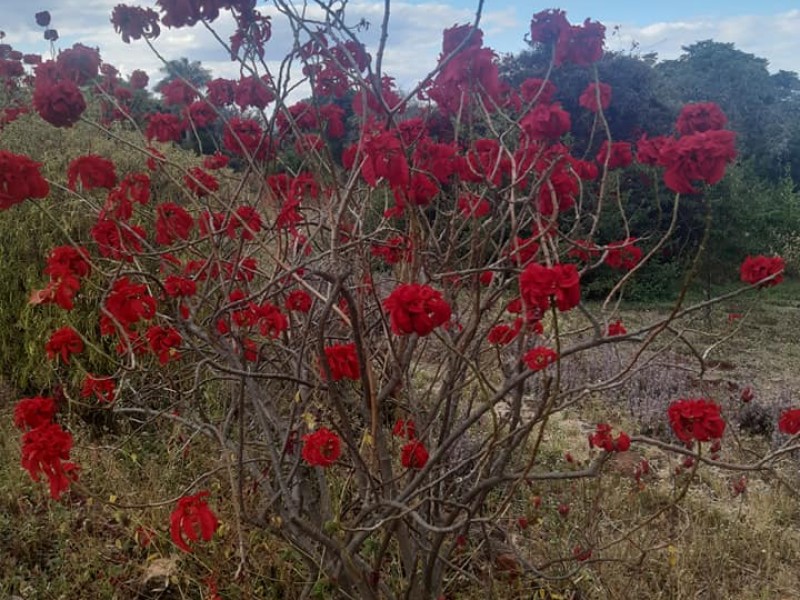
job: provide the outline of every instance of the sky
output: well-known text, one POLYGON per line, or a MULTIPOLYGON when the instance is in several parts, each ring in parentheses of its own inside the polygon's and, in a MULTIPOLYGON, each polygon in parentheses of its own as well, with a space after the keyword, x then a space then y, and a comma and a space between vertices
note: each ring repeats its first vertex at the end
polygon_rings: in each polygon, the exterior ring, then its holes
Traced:
MULTIPOLYGON (((660 2, 598 0, 565 0, 551 6, 565 10, 570 21, 578 24, 588 17, 607 26, 607 49, 641 54, 656 52, 661 60, 680 57, 682 47, 704 39, 734 43, 739 49, 767 59, 773 72, 782 69, 800 72, 800 10, 796 0, 668 0, 660 2)), ((56 47, 65 48, 77 41, 100 48, 103 58, 128 75, 135 68, 144 69, 157 79, 160 63, 143 42, 123 43, 108 21, 113 7, 124 0, 0 0, 0 29, 6 32, 5 42, 23 51, 48 54, 49 49, 32 17, 38 10, 49 10, 53 17, 52 25, 62 35, 56 47)), ((471 20, 478 0, 392 0, 389 38, 384 71, 396 77, 402 87, 409 87, 434 65, 441 48, 441 35, 444 28, 471 20)), ((527 31, 532 13, 549 7, 522 0, 484 0, 482 24, 486 44, 500 53, 520 51, 524 46, 523 37, 527 31)), ((207 33, 197 27, 189 29, 164 29, 154 44, 166 59, 185 57, 200 61, 218 76, 233 77, 237 70, 207 33)), ((372 25, 363 35, 368 46, 377 43, 383 3, 375 0, 348 0, 345 20, 354 24, 364 18, 372 25)), ((273 38, 267 47, 268 58, 278 60, 291 39, 280 17, 273 20, 273 38)), ((231 34, 231 19, 220 19, 218 26, 224 38, 231 34)), ((133 1, 131 5, 154 6, 154 0, 133 1)), ((267 3, 259 0, 265 12, 275 12, 267 3)))

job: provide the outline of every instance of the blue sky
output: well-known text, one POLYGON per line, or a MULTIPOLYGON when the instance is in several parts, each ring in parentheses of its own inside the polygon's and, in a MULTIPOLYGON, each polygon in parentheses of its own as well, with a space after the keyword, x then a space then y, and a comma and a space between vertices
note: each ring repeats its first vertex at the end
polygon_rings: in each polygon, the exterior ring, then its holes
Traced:
MULTIPOLYGON (((682 47, 704 39, 735 43, 737 48, 769 60, 772 71, 780 69, 800 71, 800 3, 795 0, 666 0, 659 2, 635 1, 564 0, 558 4, 574 24, 588 17, 603 22, 608 28, 607 48, 618 51, 657 52, 661 59, 678 58, 682 47)), ((33 12, 49 9, 53 16, 53 24, 61 34, 60 48, 67 47, 76 41, 100 47, 103 58, 127 73, 139 67, 158 77, 159 62, 142 42, 124 45, 108 21, 114 5, 125 0, 0 0, 1 28, 8 33, 7 42, 24 51, 46 53, 46 46, 33 22, 33 12)), ((446 27, 469 21, 478 0, 392 0, 392 18, 385 67, 404 87, 416 81, 435 63, 441 48, 441 34, 446 27)), ((486 44, 499 52, 515 52, 525 47, 522 40, 534 12, 554 6, 520 0, 485 0, 483 26, 486 44)), ((167 59, 186 57, 201 61, 219 76, 235 77, 235 67, 200 27, 191 29, 165 30, 155 44, 167 59)), ((365 17, 373 25, 366 35, 366 43, 375 45, 382 12, 383 0, 348 0, 347 18, 352 24, 365 17)), ((268 54, 278 60, 289 43, 288 29, 279 17, 273 23, 273 39, 268 47, 268 54)), ((223 38, 231 34, 231 19, 221 19, 218 24, 223 38)), ((132 4, 154 7, 154 0, 127 0, 132 4)))

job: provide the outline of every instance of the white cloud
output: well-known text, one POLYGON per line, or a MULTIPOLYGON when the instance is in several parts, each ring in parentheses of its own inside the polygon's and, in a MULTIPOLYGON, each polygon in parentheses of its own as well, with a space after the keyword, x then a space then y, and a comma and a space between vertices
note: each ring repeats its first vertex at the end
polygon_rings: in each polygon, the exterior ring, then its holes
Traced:
POLYGON ((639 27, 621 23, 618 35, 609 39, 609 46, 616 50, 628 50, 634 42, 638 43, 638 52, 657 52, 661 59, 672 59, 682 55, 681 47, 703 40, 710 39, 719 42, 734 43, 738 49, 769 60, 771 71, 783 70, 800 71, 800 19, 800 9, 772 15, 740 15, 719 19, 701 18, 691 21, 676 21, 655 23, 639 27))

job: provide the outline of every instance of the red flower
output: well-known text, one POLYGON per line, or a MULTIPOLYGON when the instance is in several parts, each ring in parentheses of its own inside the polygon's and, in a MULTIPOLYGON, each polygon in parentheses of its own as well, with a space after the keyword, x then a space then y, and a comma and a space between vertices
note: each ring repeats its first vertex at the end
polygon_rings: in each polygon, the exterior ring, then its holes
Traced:
POLYGON ((71 355, 81 353, 84 349, 84 343, 75 330, 68 326, 65 326, 53 332, 45 346, 49 360, 53 360, 60 357, 64 364, 68 364, 71 355))
POLYGON ((39 170, 42 165, 25 156, 11 153, 0 149, 0 210, 5 210, 16 204, 20 203, 29 198, 45 198, 49 193, 49 185, 41 175, 39 170))
POLYGON ((577 306, 580 300, 579 274, 574 264, 558 264, 552 267, 548 267, 536 263, 532 263, 526 267, 520 276, 519 283, 520 293, 527 306, 528 310, 536 308, 543 312, 549 308, 551 297, 555 297, 557 306, 560 311, 565 312, 577 306))
POLYGON ((54 398, 50 397, 45 397, 38 396, 30 398, 21 398, 15 407, 14 414, 14 425, 20 429, 33 429, 51 423, 56 412, 57 408, 54 398))
POLYGON ((616 336, 625 335, 627 331, 623 324, 621 320, 617 320, 617 321, 609 323, 606 334, 608 337, 612 337, 616 336))
POLYGON ((386 264, 393 265, 403 261, 410 262, 412 255, 412 251, 410 241, 403 236, 399 235, 388 238, 382 243, 375 242, 371 244, 370 251, 371 255, 382 258, 386 264))
POLYGON ((169 113, 155 113, 148 116, 145 134, 148 141, 154 140, 161 142, 175 142, 179 141, 184 130, 185 126, 177 116, 169 113))
POLYGON ((209 81, 206 87, 206 96, 208 101, 215 107, 220 108, 233 103, 235 92, 235 82, 227 79, 218 78, 209 81))
MULTIPOLYGON (((355 345, 354 343, 330 345, 324 349, 325 359, 328 363, 333 381, 338 381, 344 378, 354 380, 360 380, 359 365, 355 345)), ((325 376, 324 369, 321 374, 325 376)))
POLYGON ((760 255, 754 257, 748 256, 742 264, 740 268, 740 277, 743 282, 752 285, 756 284, 770 277, 775 277, 769 281, 762 283, 760 287, 769 287, 777 285, 783 281, 783 273, 785 266, 784 260, 780 256, 768 257, 760 255))
POLYGON ((263 110, 276 98, 272 90, 271 80, 268 76, 264 76, 259 79, 251 76, 241 78, 236 86, 234 97, 235 103, 243 110, 249 107, 253 107, 263 110))
POLYGON ((538 104, 526 115, 520 121, 520 125, 525 133, 533 140, 554 140, 559 138, 570 130, 571 124, 570 115, 561 108, 560 104, 556 103, 552 104, 538 104))
POLYGON ((47 122, 57 127, 70 127, 79 120, 86 108, 85 100, 79 88, 74 82, 67 80, 56 82, 48 79, 40 78, 37 74, 33 97, 33 105, 38 114, 47 122))
POLYGON ((288 294, 284 305, 287 310, 292 311, 307 313, 310 311, 312 304, 312 297, 304 290, 294 290, 288 294))
POLYGON ((322 427, 311 433, 303 436, 302 458, 311 466, 315 466, 328 467, 335 463, 341 453, 341 443, 339 438, 335 433, 324 427, 322 427))
POLYGON ((194 280, 184 277, 173 275, 168 275, 165 280, 164 285, 166 293, 169 297, 175 298, 180 297, 189 297, 194 295, 197 290, 197 286, 194 280))
MULTIPOLYGON (((94 79, 98 76, 101 64, 101 60, 98 48, 91 48, 77 42, 70 48, 59 53, 56 61, 59 76, 80 86, 86 85, 90 81, 94 79)), ((37 79, 40 74, 37 69, 37 79)))
POLYGON ((129 79, 130 85, 132 89, 137 90, 144 90, 147 86, 149 82, 149 77, 146 72, 138 69, 132 72, 129 79))
POLYGON ((611 144, 610 157, 608 140, 605 140, 601 146, 596 158, 598 164, 604 165, 608 155, 608 168, 611 169, 624 168, 630 165, 633 161, 633 157, 630 143, 626 142, 614 142, 611 144))
POLYGON ((198 167, 192 167, 184 177, 184 182, 189 190, 196 196, 200 198, 204 197, 210 193, 216 192, 219 188, 218 180, 212 175, 198 167))
POLYGON ((180 79, 175 79, 162 85, 159 90, 163 98, 163 104, 166 106, 189 106, 197 97, 197 93, 191 84, 187 83, 180 79))
POLYGON ((532 349, 524 355, 523 360, 530 369, 534 371, 539 371, 556 362, 559 357, 557 352, 547 347, 540 346, 532 349))
POLYGON ((209 496, 209 491, 203 491, 192 496, 186 496, 179 499, 176 507, 170 515, 170 532, 172 540, 181 550, 188 553, 192 551, 187 541, 196 542, 201 538, 205 541, 210 541, 219 525, 219 521, 204 499, 209 496))
POLYGON ((203 167, 210 170, 215 170, 223 168, 229 164, 229 158, 218 151, 213 154, 214 155, 205 156, 203 160, 203 167))
POLYGON ((483 198, 468 193, 460 196, 457 202, 457 206, 462 215, 466 218, 480 218, 489 214, 491 207, 489 201, 483 198))
POLYGON ((727 118, 718 105, 712 102, 698 103, 688 104, 683 107, 677 119, 676 128, 679 134, 684 135, 690 135, 694 133, 700 133, 713 130, 722 130, 727 122, 727 118))
POLYGON ((614 269, 619 269, 628 271, 634 268, 640 261, 643 255, 642 249, 634 245, 636 238, 630 238, 625 240, 611 243, 607 245, 608 251, 604 259, 605 264, 614 269))
POLYGON ((660 163, 660 158, 661 150, 674 142, 673 138, 663 136, 659 136, 654 138, 648 138, 644 134, 637 143, 636 147, 637 153, 637 160, 642 164, 650 165, 654 166, 660 163))
POLYGON ((53 499, 58 499, 69 486, 70 479, 74 481, 77 477, 77 467, 74 463, 68 462, 73 442, 72 435, 57 424, 44 424, 25 433, 22 438, 21 459, 21 466, 28 471, 32 480, 38 482, 41 475, 47 476, 49 482, 50 494, 53 499))
POLYGON ((428 461, 429 457, 429 453, 421 442, 417 440, 406 443, 401 449, 401 463, 404 468, 411 469, 422 469, 428 461))
POLYGON ((114 400, 115 388, 115 383, 113 379, 106 377, 102 377, 98 378, 91 374, 87 374, 82 385, 81 396, 85 398, 95 397, 100 402, 106 402, 110 403, 114 400))
POLYGON ((504 346, 512 342, 516 337, 521 329, 522 319, 517 319, 514 326, 500 324, 493 327, 490 330, 487 336, 488 344, 504 346))
MULTIPOLYGON (((133 284, 125 276, 115 281, 105 301, 105 310, 126 330, 141 320, 149 320, 155 315, 156 301, 149 293, 145 284, 133 284)), ((104 314, 101 318, 101 332, 106 335, 115 331, 114 323, 104 314)))
POLYGON ((624 452, 628 450, 631 442, 629 437, 625 432, 620 432, 615 441, 611 434, 611 426, 607 424, 601 423, 596 426, 596 430, 594 434, 589 436, 589 444, 590 448, 595 447, 605 450, 607 452, 624 452))
POLYGON ((425 336, 431 333, 433 329, 447 322, 451 316, 451 309, 449 305, 442 297, 441 293, 426 285, 416 284, 401 284, 384 301, 383 306, 389 313, 392 331, 398 335, 406 335, 414 333, 420 336, 425 336))
POLYGON ((43 27, 48 27, 51 21, 51 16, 49 11, 42 11, 35 14, 35 20, 38 26, 43 27))
POLYGON ((531 103, 535 101, 544 104, 550 104, 557 91, 556 86, 549 80, 544 80, 536 78, 527 78, 520 86, 520 94, 526 103, 531 103))
POLYGON ((254 233, 259 232, 262 228, 262 220, 260 215, 255 208, 248 206, 242 206, 237 209, 232 217, 227 224, 226 233, 231 238, 235 238, 237 230, 241 227, 241 238, 244 240, 250 240, 254 239, 254 233))
POLYGON ((201 20, 210 22, 218 18, 219 10, 223 6, 227 7, 231 4, 238 4, 229 1, 223 2, 219 0, 204 0, 200 1, 194 0, 156 0, 156 4, 163 14, 161 20, 164 25, 171 28, 176 28, 192 26, 201 20))
POLYGON ((720 407, 712 401, 705 399, 681 399, 672 403, 668 409, 668 417, 672 428, 677 438, 688 444, 695 440, 702 442, 721 438, 726 425, 720 414, 720 407))
POLYGON ((168 202, 159 205, 157 208, 156 231, 156 243, 164 245, 170 245, 177 239, 186 240, 189 236, 192 227, 194 223, 193 219, 189 213, 182 207, 172 202, 168 202))
POLYGON ((147 331, 146 335, 151 349, 158 357, 159 361, 162 365, 174 360, 180 360, 181 354, 177 349, 182 342, 182 338, 179 332, 173 327, 159 326, 151 326, 147 331))
POLYGON ((91 228, 91 235, 97 244, 99 253, 104 257, 131 262, 132 257, 128 249, 138 252, 142 251, 141 241, 145 238, 146 234, 142 227, 136 225, 122 226, 101 214, 96 224, 91 228))
POLYGON ((783 412, 780 417, 778 423, 779 431, 788 435, 795 435, 800 432, 800 409, 791 409, 783 412))
POLYGON ((400 141, 391 131, 378 134, 363 134, 362 139, 362 145, 364 156, 361 172, 362 177, 371 187, 375 187, 381 178, 385 179, 391 187, 404 187, 408 186, 410 179, 408 163, 400 141))
POLYGON ((554 56, 554 65, 559 66, 566 63, 582 66, 588 66, 602 58, 605 33, 605 28, 602 24, 586 19, 583 26, 572 26, 566 31, 562 31, 557 41, 554 56))
POLYGON ((255 308, 258 320, 260 331, 262 335, 272 338, 276 338, 282 333, 288 329, 288 320, 278 307, 268 302, 266 302, 255 308))
POLYGON ((238 117, 232 117, 228 121, 223 133, 223 144, 225 148, 235 155, 243 157, 249 155, 255 160, 263 160, 267 155, 269 144, 259 123, 252 119, 246 119, 238 117))
POLYGON ((395 423, 391 434, 398 437, 404 437, 410 440, 414 440, 416 437, 416 426, 414 421, 410 419, 406 420, 398 419, 395 423))
POLYGON ((592 82, 586 88, 579 98, 579 102, 580 106, 592 112, 598 112, 599 109, 605 110, 609 107, 612 93, 612 89, 610 85, 603 83, 596 83, 592 82), (598 95, 599 97, 599 106, 598 103, 598 95))
POLYGON ((557 42, 560 37, 568 32, 571 26, 566 17, 566 13, 562 10, 556 9, 549 9, 540 12, 533 15, 530 26, 530 38, 532 42, 544 44, 553 44, 557 42))
POLYGON ((735 142, 735 133, 725 130, 712 130, 685 136, 675 141, 669 141, 660 149, 659 164, 666 167, 664 182, 668 188, 678 193, 692 194, 697 192, 691 182, 701 181, 712 185, 720 181, 724 175, 726 166, 736 157, 735 142))
POLYGON ((116 183, 116 175, 114 163, 97 155, 89 154, 75 159, 70 162, 67 172, 69 189, 74 191, 79 181, 84 190, 89 190, 100 187, 110 189, 114 187, 116 183))

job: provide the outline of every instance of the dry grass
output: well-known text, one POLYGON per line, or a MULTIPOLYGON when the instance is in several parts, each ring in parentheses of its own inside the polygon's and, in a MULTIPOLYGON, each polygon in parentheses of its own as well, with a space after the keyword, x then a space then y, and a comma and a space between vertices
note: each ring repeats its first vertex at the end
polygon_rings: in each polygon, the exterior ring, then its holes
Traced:
MULTIPOLYGON (((686 475, 674 474, 678 461, 657 449, 639 447, 607 464, 607 476, 597 480, 524 488, 504 516, 510 540, 533 565, 561 559, 547 570, 565 578, 532 585, 530 579, 505 577, 479 556, 479 540, 470 540, 464 554, 475 553, 477 574, 494 580, 495 598, 668 599, 788 599, 800 597, 800 501, 776 476, 797 489, 797 458, 786 458, 777 473, 750 474, 745 496, 731 495, 732 473, 703 466, 678 507, 670 504, 686 475), (641 458, 646 458, 653 468, 640 487, 631 472, 641 458), (595 548, 591 559, 580 563, 571 557, 576 545, 595 548), (662 509, 660 516, 634 532, 628 533, 649 514, 662 509), (559 504, 570 504, 568 518, 558 515, 559 504), (520 516, 530 521, 526 530, 517 525, 520 516)), ((176 497, 191 480, 191 474, 220 465, 217 451, 199 438, 189 442, 181 430, 152 431, 120 439, 93 432, 88 425, 76 423, 77 461, 84 466, 83 485, 57 503, 48 499, 43 485, 33 483, 19 467, 18 433, 10 426, 14 396, 5 392, 0 407, 0 598, 17 596, 26 600, 74 599, 208 598, 207 578, 214 574, 222 598, 296 598, 303 584, 297 556, 263 531, 245 529, 251 560, 244 577, 235 582, 237 534, 231 523, 233 513, 223 472, 203 482, 224 522, 220 534, 193 555, 182 554, 170 543, 167 528, 170 504, 122 510, 120 504, 149 504, 176 497), (142 529, 153 529, 154 538, 148 547, 140 544, 142 529)), ((796 285, 763 293, 736 339, 716 348, 710 357, 719 363, 701 379, 685 368, 670 372, 676 388, 714 396, 723 406, 730 425, 722 460, 752 461, 749 450, 765 451, 780 441, 776 434, 751 436, 736 429, 740 415, 739 389, 752 384, 760 408, 774 418, 780 408, 800 399, 800 347, 795 336, 800 327, 796 285)), ((543 465, 560 469, 580 468, 590 458, 585 436, 597 421, 606 421, 634 433, 642 428, 636 395, 649 389, 643 382, 595 398, 578 413, 566 411, 555 416, 542 453, 543 465), (567 451, 574 457, 571 465, 563 458, 567 451)), ((686 335, 698 343, 711 343, 711 334, 728 331, 727 312, 746 312, 745 302, 726 305, 687 324, 686 335)), ((455 585, 447 589, 448 599, 477 598, 474 587, 455 585)), ((692 365, 689 351, 677 347, 671 359, 680 366, 692 365)), ((624 312, 625 323, 643 321, 657 310, 624 312)), ((330 587, 320 581, 317 598, 336 598, 330 587)), ((647 409, 661 410, 667 394, 647 409)))

